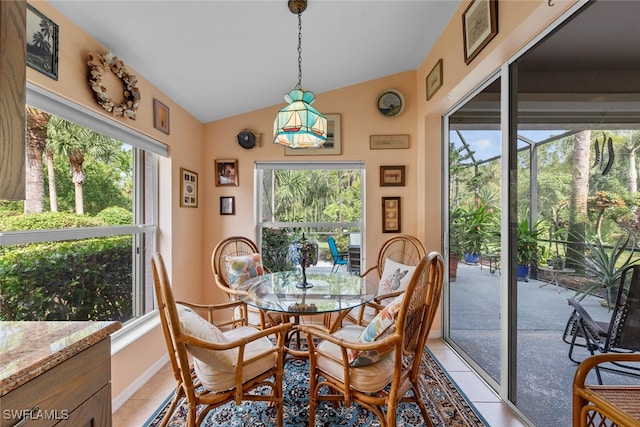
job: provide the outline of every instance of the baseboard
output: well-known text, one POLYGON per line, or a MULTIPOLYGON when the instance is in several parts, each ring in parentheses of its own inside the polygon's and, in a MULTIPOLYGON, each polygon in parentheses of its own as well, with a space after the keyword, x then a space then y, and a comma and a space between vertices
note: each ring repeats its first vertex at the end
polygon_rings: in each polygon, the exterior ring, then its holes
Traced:
POLYGON ((112 413, 114 413, 128 400, 145 384, 169 361, 168 354, 165 354, 155 363, 134 381, 117 396, 112 401, 112 413))

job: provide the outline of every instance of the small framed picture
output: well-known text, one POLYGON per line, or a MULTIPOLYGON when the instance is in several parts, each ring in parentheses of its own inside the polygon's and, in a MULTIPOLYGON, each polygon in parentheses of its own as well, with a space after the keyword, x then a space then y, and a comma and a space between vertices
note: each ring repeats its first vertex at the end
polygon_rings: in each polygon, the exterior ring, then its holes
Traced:
POLYGON ((401 166, 380 166, 380 187, 391 186, 405 186, 405 166, 403 165, 401 166))
POLYGON ((382 197, 382 233, 401 233, 401 204, 400 197, 382 197))
POLYGON ((370 135, 370 149, 405 149, 409 148, 409 134, 404 134, 402 135, 370 135))
POLYGON ((238 160, 215 160, 216 180, 216 186, 239 186, 238 175, 238 160))
POLYGON ((154 127, 159 130, 168 135, 170 134, 170 129, 169 108, 159 100, 154 99, 154 127))
POLYGON ((50 77, 55 80, 58 80, 58 57, 59 29, 58 25, 34 8, 31 4, 27 3, 26 22, 26 64, 30 67, 50 77))
POLYGON ((426 98, 428 102, 431 98, 438 90, 442 86, 443 82, 443 62, 442 57, 436 64, 430 72, 426 78, 426 98))
POLYGON ((183 207, 198 207, 198 174, 186 169, 182 168, 180 169, 181 179, 180 206, 183 207))
POLYGON ((235 215, 235 197, 231 196, 228 197, 226 196, 222 197, 220 197, 220 215, 235 215))
POLYGON ((464 59, 466 64, 469 64, 482 50, 498 33, 498 11, 497 0, 473 0, 462 14, 463 25, 464 59))

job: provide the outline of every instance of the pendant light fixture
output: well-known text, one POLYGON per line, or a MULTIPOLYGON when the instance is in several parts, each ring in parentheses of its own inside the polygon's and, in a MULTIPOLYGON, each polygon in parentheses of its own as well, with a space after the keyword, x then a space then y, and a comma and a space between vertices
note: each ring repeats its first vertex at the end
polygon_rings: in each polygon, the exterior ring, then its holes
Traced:
POLYGON ((274 122, 274 143, 293 148, 316 148, 322 146, 327 140, 327 120, 323 115, 310 105, 315 101, 315 95, 310 91, 303 91, 302 86, 302 26, 301 15, 307 6, 307 0, 288 0, 288 7, 290 11, 298 16, 298 82, 294 89, 283 97, 288 104, 279 111, 274 122))

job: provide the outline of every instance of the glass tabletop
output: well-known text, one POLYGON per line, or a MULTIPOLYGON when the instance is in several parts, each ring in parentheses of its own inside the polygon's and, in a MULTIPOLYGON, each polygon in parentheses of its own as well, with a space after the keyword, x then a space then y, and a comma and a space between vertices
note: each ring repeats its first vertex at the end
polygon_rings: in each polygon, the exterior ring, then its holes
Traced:
POLYGON ((237 288, 240 297, 246 304, 264 310, 287 313, 327 313, 346 310, 362 305, 372 300, 376 295, 367 293, 366 279, 358 276, 340 272, 306 272, 307 282, 313 286, 309 288, 299 287, 302 282, 302 272, 294 270, 267 274, 250 279, 237 288))

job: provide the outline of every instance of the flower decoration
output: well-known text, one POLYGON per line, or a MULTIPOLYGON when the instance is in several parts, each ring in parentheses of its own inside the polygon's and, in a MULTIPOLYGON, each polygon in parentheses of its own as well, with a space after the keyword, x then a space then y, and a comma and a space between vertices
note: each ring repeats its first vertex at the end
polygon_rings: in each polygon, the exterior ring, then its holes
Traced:
POLYGON ((94 93, 94 96, 99 105, 116 116, 128 118, 132 120, 136 120, 136 113, 140 100, 140 90, 136 87, 137 81, 137 77, 129 72, 123 61, 111 53, 103 55, 96 53, 90 53, 88 62, 89 70, 89 84, 94 93), (124 87, 124 101, 117 106, 107 94, 107 89, 103 84, 104 73, 112 71, 123 83, 124 87))

